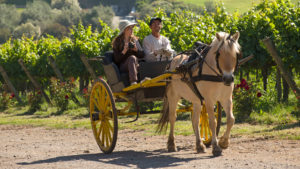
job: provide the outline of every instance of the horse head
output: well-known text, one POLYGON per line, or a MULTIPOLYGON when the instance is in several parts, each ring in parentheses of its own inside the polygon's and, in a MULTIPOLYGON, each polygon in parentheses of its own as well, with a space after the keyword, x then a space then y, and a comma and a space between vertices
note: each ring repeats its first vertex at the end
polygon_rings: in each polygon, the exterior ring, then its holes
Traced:
POLYGON ((240 35, 238 31, 233 35, 222 32, 219 33, 216 33, 216 37, 212 44, 213 45, 215 45, 215 52, 216 56, 215 61, 216 59, 217 68, 219 72, 222 77, 224 84, 228 86, 234 81, 234 72, 236 71, 238 64, 238 60, 240 56, 240 45, 238 44, 238 40, 240 35))

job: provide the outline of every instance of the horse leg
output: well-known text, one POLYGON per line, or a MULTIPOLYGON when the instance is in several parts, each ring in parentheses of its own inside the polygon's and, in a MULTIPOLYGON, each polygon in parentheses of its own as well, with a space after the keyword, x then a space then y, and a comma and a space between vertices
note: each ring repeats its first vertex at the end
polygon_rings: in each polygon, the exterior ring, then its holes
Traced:
POLYGON ((173 152, 177 151, 177 149, 175 145, 174 139, 175 139, 174 135, 174 131, 175 123, 177 115, 176 112, 177 104, 180 98, 173 95, 168 95, 169 109, 169 117, 170 127, 170 131, 167 146, 169 152, 173 152))
POLYGON ((222 153, 222 149, 219 147, 218 142, 216 135, 216 122, 214 112, 213 104, 208 104, 210 103, 206 102, 206 108, 209 118, 209 125, 212 132, 212 152, 214 156, 220 156, 222 153))
POLYGON ((201 110, 201 104, 197 103, 193 103, 193 107, 192 122, 193 127, 196 138, 196 149, 197 153, 204 153, 206 152, 206 148, 201 139, 201 137, 199 131, 199 122, 201 110))
POLYGON ((232 106, 233 108, 232 104, 232 100, 231 99, 221 103, 223 107, 224 111, 225 110, 227 121, 227 126, 226 130, 221 138, 220 137, 219 143, 220 147, 224 149, 228 148, 229 144, 229 140, 231 128, 233 127, 235 120, 234 115, 233 117, 232 106))

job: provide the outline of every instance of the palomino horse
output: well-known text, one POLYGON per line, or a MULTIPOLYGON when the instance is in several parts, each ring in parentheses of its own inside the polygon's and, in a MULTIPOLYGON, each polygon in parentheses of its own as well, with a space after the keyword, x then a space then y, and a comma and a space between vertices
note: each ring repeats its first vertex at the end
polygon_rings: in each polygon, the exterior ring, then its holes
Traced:
MULTIPOLYGON (((204 60, 202 68, 202 76, 205 75, 217 76, 220 80, 219 82, 215 82, 207 80, 201 80, 195 81, 195 86, 203 97, 206 106, 206 110, 209 116, 209 126, 212 132, 212 145, 213 149, 212 152, 215 157, 221 155, 223 149, 227 148, 229 144, 230 131, 235 121, 232 110, 233 106, 232 101, 232 94, 234 86, 233 79, 234 81, 234 72, 237 66, 238 60, 238 56, 240 52, 240 45, 238 44, 239 32, 236 33, 232 36, 223 32, 216 33, 216 37, 211 44, 208 52, 204 60), (227 127, 224 134, 218 142, 216 135, 216 124, 214 112, 214 105, 218 100, 226 113, 227 121, 227 127)), ((196 138, 196 149, 197 153, 206 152, 206 148, 201 139, 199 132, 199 121, 202 103, 200 99, 190 86, 192 86, 182 80, 184 78, 189 81, 191 78, 188 74, 184 75, 181 73, 172 75, 171 79, 166 88, 166 91, 162 113, 158 127, 158 131, 162 131, 170 121, 170 131, 167 145, 168 151, 176 151, 176 147, 174 141, 174 127, 176 119, 176 110, 178 101, 183 98, 189 101, 193 104, 192 124, 196 138)), ((182 62, 189 57, 185 55, 177 55, 171 63, 169 70, 172 71, 176 69, 182 62)), ((199 76, 199 67, 197 66, 191 73, 193 78, 199 76)))

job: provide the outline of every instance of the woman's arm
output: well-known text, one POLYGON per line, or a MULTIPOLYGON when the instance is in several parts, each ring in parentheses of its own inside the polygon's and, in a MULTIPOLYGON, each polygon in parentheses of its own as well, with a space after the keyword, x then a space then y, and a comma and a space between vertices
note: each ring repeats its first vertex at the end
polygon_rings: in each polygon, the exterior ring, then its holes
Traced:
POLYGON ((118 65, 126 60, 127 58, 126 54, 128 49, 128 45, 127 43, 127 49, 125 44, 124 46, 124 48, 122 51, 118 50, 115 46, 113 49, 114 55, 114 62, 118 64, 118 65))

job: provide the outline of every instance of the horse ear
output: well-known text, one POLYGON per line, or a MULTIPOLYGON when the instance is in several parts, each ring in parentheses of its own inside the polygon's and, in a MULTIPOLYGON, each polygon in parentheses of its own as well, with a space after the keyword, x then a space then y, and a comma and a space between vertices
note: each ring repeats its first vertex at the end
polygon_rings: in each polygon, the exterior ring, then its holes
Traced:
POLYGON ((216 37, 218 40, 219 42, 221 40, 221 36, 217 31, 216 36, 216 37))
POLYGON ((232 36, 235 41, 237 42, 239 38, 240 34, 241 33, 237 32, 232 36))

